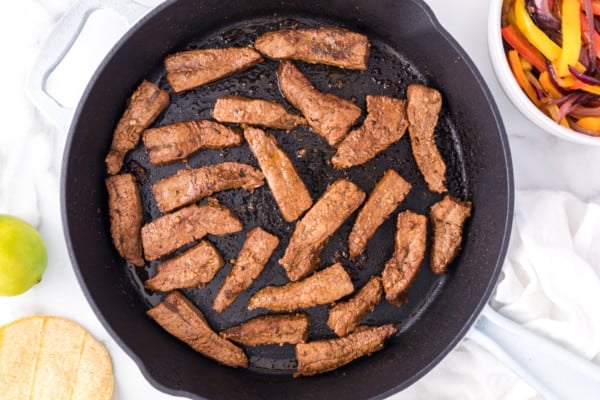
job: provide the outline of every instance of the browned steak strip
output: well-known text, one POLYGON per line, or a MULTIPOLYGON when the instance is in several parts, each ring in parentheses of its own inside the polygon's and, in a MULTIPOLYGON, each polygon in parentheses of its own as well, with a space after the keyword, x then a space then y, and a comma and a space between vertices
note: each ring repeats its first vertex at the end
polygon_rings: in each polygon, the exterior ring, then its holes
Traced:
POLYGON ((251 191, 263 185, 264 179, 263 173, 249 165, 235 162, 226 162, 219 164, 206 166, 195 169, 181 169, 175 174, 157 181, 152 188, 159 210, 164 213, 195 202, 216 192, 232 189, 241 188, 251 191))
POLYGON ((272 344, 277 344, 282 345, 287 343, 292 344, 304 343, 308 335, 309 323, 308 315, 302 314, 296 314, 294 315, 268 315, 257 317, 239 325, 220 332, 221 336, 225 338, 246 346, 254 346, 272 344))
POLYGON ((446 166, 437 147, 434 137, 435 128, 437 124, 442 102, 441 94, 437 90, 420 85, 414 84, 408 86, 407 91, 407 113, 409 124, 409 132, 413 154, 418 167, 422 174, 430 190, 439 193, 443 193, 447 191, 445 180, 446 166))
POLYGON ((196 351, 222 364, 232 367, 248 367, 248 360, 243 350, 227 340, 221 337, 211 329, 201 312, 180 292, 175 291, 168 294, 162 302, 147 311, 147 315, 153 319, 165 330, 190 346, 196 351))
POLYGON ((366 36, 343 29, 330 27, 323 27, 314 29, 289 29, 270 32, 264 34, 256 39, 254 46, 258 51, 271 58, 291 59, 304 61, 310 63, 318 63, 331 65, 349 69, 366 70, 368 61, 370 44, 366 36))
POLYGON ((383 178, 378 182, 370 195, 364 206, 359 212, 353 228, 349 236, 349 254, 351 258, 355 258, 365 250, 367 243, 374 234, 379 226, 385 221, 404 199, 410 190, 412 186, 393 170, 387 170, 384 174, 383 178))
POLYGON ((296 221, 312 204, 312 199, 304 183, 300 177, 291 161, 283 150, 279 147, 275 138, 271 135, 259 129, 253 128, 246 128, 244 131, 244 136, 256 158, 266 178, 267 182, 284 218, 288 222, 296 221))
POLYGON ((156 119, 169 104, 169 96, 167 91, 161 90, 154 84, 147 81, 143 81, 130 98, 126 109, 115 129, 110 150, 105 160, 107 167, 108 174, 113 175, 118 173, 121 169, 125 157, 128 152, 136 147, 139 142, 142 132, 156 120, 156 119))
POLYGON ((383 285, 386 295, 386 299, 389 303, 399 306, 405 302, 405 293, 415 278, 424 258, 426 247, 426 242, 427 220, 425 216, 414 213, 410 211, 406 211, 399 214, 397 220, 397 229, 395 239, 395 250, 393 255, 390 260, 386 263, 382 276, 383 285))
POLYGON ((259 227, 256 227, 249 232, 241 250, 230 271, 225 279, 214 300, 213 307, 219 313, 223 311, 233 303, 240 293, 247 289, 263 270, 265 266, 279 242, 278 238, 259 227))
POLYGON ((179 122, 151 129, 147 129, 143 134, 143 141, 148 150, 150 161, 154 164, 160 165, 187 158, 191 154, 201 149, 219 149, 229 147, 238 146, 243 143, 243 138, 240 130, 236 128, 231 128, 213 121, 205 120, 191 121, 179 122))
POLYGON ((262 61, 260 53, 250 47, 235 48, 205 49, 187 51, 174 54, 165 58, 166 79, 177 94, 217 80, 253 66, 262 61))
POLYGON ((369 96, 366 99, 368 114, 362 126, 351 131, 338 146, 337 152, 332 159, 332 165, 336 168, 348 168, 362 164, 368 161, 397 141, 402 138, 408 126, 408 122, 406 118, 405 101, 387 96, 369 96))
POLYGON ((263 308, 274 311, 291 311, 299 309, 312 307, 318 305, 331 303, 353 292, 354 288, 349 275, 340 263, 336 263, 328 268, 318 271, 302 281, 289 283, 282 286, 268 286, 260 290, 249 299, 248 309, 251 310, 258 308, 263 308))
POLYGON ((142 254, 142 247, 140 233, 143 222, 143 211, 141 197, 134 177, 130 174, 122 174, 108 177, 105 181, 108 192, 108 200, 111 225, 111 235, 115 246, 120 255, 130 263, 139 266, 144 266, 144 261, 142 254))
POLYGON ((232 95, 228 95, 218 98, 211 115, 218 121, 223 122, 253 125, 275 129, 290 130, 300 125, 306 125, 307 121, 301 116, 288 111, 285 107, 278 103, 260 99, 255 99, 232 95))
POLYGON ((341 141, 361 115, 361 109, 349 101, 330 94, 318 91, 292 62, 282 60, 277 71, 280 88, 288 102, 301 111, 311 128, 328 142, 332 146, 336 145, 341 141))
POLYGON ((373 311, 376 305, 380 303, 382 298, 382 291, 381 277, 373 276, 353 297, 346 301, 338 303, 329 310, 329 316, 326 324, 340 337, 348 335, 355 330, 366 315, 373 311))
POLYGON ((224 265, 224 260, 215 247, 210 243, 202 240, 199 244, 175 257, 168 260, 162 263, 158 266, 158 272, 151 278, 145 282, 145 287, 152 290, 164 292, 168 292, 175 289, 202 287, 213 279, 215 275, 224 265))
POLYGON ((325 372, 334 370, 360 357, 371 354, 382 349, 384 344, 385 340, 395 334, 398 330, 391 324, 374 327, 360 327, 353 333, 347 336, 341 338, 321 340, 296 345, 296 357, 298 362, 297 371, 293 377, 304 376, 310 376, 325 372))
POLYGON ((217 235, 223 235, 242 231, 242 223, 227 207, 220 205, 216 199, 209 199, 208 203, 203 205, 192 205, 173 213, 162 216, 144 225, 141 232, 144 253, 147 260, 155 260, 185 245, 202 238, 208 234, 217 235))
POLYGON ((320 261, 320 254, 327 241, 342 224, 362 203, 367 195, 351 182, 344 179, 340 179, 332 184, 315 204, 297 224, 284 255, 278 262, 284 267, 290 280, 295 281, 299 280, 313 272, 320 261))
POLYGON ((454 259, 457 255, 461 246, 463 229, 464 223, 471 214, 472 204, 470 201, 462 201, 447 195, 444 199, 432 206, 430 215, 433 226, 433 241, 431 253, 431 265, 432 271, 436 274, 441 274, 446 272, 447 267, 454 259))

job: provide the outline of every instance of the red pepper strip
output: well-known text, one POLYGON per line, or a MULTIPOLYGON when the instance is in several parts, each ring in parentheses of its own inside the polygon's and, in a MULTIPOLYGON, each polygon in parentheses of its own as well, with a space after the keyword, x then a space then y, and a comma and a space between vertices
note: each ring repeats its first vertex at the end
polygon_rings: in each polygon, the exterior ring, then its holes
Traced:
POLYGON ((593 0, 592 3, 592 9, 594 14, 596 15, 600 15, 600 1, 598 0, 593 0))
POLYGON ((534 47, 526 39, 512 24, 502 28, 502 35, 505 41, 514 49, 519 53, 519 55, 525 59, 534 66, 534 68, 540 72, 546 71, 546 64, 543 55, 534 47))
POLYGON ((580 118, 577 122, 578 125, 587 130, 593 131, 600 134, 600 118, 598 117, 583 117, 585 118, 580 118))
MULTIPOLYGON (((586 15, 583 13, 581 13, 581 27, 583 35, 583 39, 584 39, 586 43, 590 43, 591 44, 589 35, 588 30, 588 24, 586 15)), ((600 34, 596 31, 594 27, 592 29, 592 36, 594 43, 595 54, 597 58, 600 58, 600 34)))
POLYGON ((508 57, 511 68, 519 86, 523 89, 526 94, 534 104, 539 107, 541 103, 537 96, 536 92, 527 78, 523 70, 519 54, 516 50, 510 50, 508 53, 508 57))

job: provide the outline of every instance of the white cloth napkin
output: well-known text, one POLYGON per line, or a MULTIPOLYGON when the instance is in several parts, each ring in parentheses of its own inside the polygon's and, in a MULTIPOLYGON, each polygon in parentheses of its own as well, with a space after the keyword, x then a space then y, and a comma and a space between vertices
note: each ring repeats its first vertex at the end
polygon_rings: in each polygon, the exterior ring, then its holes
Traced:
MULTIPOLYGON (((516 196, 514 225, 509 250, 500 281, 490 303, 499 312, 539 334, 544 335, 586 358, 600 365, 600 205, 582 202, 569 193, 546 191, 519 191, 516 196)), ((539 395, 506 367, 473 341, 466 338, 442 363, 416 384, 392 398, 396 400, 445 399, 477 400, 542 399, 539 395)), ((600 393, 590 394, 590 399, 600 398, 600 393)))

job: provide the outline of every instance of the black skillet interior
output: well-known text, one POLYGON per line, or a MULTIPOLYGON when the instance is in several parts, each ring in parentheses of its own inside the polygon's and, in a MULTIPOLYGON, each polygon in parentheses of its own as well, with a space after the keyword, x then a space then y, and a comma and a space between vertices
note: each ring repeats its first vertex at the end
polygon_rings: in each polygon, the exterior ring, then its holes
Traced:
MULTIPOLYGON (((474 319, 493 286, 505 252, 512 209, 512 186, 510 160, 502 125, 485 85, 468 60, 419 1, 333 1, 275 2, 266 0, 246 3, 222 1, 180 1, 161 6, 127 35, 99 70, 78 111, 68 143, 63 172, 63 205, 67 239, 79 279, 98 316, 121 345, 134 357, 150 381, 167 392, 211 398, 327 398, 331 397, 362 398, 379 397, 407 386, 433 366, 456 343, 474 319), (451 194, 474 201, 474 214, 467 227, 462 254, 447 275, 437 279, 425 264, 408 294, 408 303, 399 309, 384 302, 365 322, 371 324, 394 322, 402 332, 390 342, 388 349, 330 374, 307 379, 292 379, 289 375, 295 364, 292 346, 268 346, 246 349, 252 364, 251 371, 232 370, 205 359, 165 333, 144 315, 148 307, 160 301, 161 295, 143 290, 142 282, 154 272, 156 262, 139 269, 126 265, 115 252, 109 237, 103 158, 110 144, 112 130, 125 105, 125 101, 141 79, 149 79, 168 89, 161 64, 164 54, 194 48, 248 45, 262 32, 289 26, 339 25, 368 35, 373 45, 368 72, 344 71, 331 67, 296 63, 319 89, 356 100, 363 109, 365 94, 381 94, 404 98, 407 84, 419 81, 441 90, 445 103, 437 132, 438 144, 448 165, 448 183, 451 194)), ((266 185, 251 194, 240 190, 219 193, 216 197, 244 220, 244 232, 221 238, 209 237, 227 260, 235 258, 249 229, 260 225, 283 240, 260 277, 230 308, 220 315, 211 310, 212 300, 231 264, 227 264, 207 287, 185 291, 218 331, 265 312, 245 310, 248 297, 262 286, 286 282, 282 268, 277 265, 295 225, 283 221, 266 185)), ((386 169, 393 168, 414 185, 412 191, 399 210, 408 209, 424 213, 441 197, 428 192, 412 158, 407 137, 362 167, 337 172, 327 163, 334 151, 306 127, 288 133, 273 131, 283 149, 290 155, 315 200, 335 178, 347 177, 369 193, 386 169)), ((231 93, 283 102, 275 77, 276 61, 268 60, 261 65, 227 79, 178 95, 171 94, 171 105, 155 125, 208 117, 216 97, 231 93)), ((347 237, 354 217, 350 218, 329 242, 322 255, 322 266, 341 261, 359 288, 371 274, 380 272, 393 250, 394 216, 377 231, 364 255, 352 262, 345 255, 347 237)), ((149 190, 151 183, 184 167, 183 163, 157 168, 150 165, 142 145, 128 156, 125 169, 135 174, 141 184, 147 220, 159 215, 149 190)), ((233 160, 258 165, 246 146, 222 151, 202 151, 188 159, 191 167, 233 160)), ((310 339, 333 336, 326 324, 326 306, 307 310, 312 319, 310 339)))

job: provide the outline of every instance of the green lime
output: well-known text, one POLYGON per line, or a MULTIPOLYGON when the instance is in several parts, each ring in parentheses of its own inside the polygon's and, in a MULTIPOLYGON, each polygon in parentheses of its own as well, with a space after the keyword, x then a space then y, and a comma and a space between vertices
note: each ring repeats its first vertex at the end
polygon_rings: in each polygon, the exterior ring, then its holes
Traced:
POLYGON ((0 295, 9 296, 21 294, 40 281, 47 265, 47 252, 43 240, 35 228, 26 222, 14 216, 0 214, 0 295))

